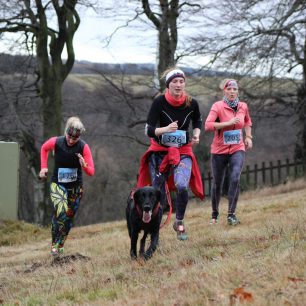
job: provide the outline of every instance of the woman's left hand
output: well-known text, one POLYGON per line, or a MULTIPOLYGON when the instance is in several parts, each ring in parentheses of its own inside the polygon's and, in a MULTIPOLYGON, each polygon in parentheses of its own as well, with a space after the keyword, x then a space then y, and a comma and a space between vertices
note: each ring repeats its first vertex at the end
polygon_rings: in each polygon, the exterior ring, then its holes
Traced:
POLYGON ((246 149, 252 149, 253 146, 252 139, 248 137, 245 138, 245 143, 246 149))
POLYGON ((83 156, 79 153, 75 154, 78 156, 81 167, 86 168, 87 167, 87 163, 85 161, 83 156))
POLYGON ((200 139, 199 135, 194 135, 192 138, 192 144, 198 144, 200 140, 200 139))

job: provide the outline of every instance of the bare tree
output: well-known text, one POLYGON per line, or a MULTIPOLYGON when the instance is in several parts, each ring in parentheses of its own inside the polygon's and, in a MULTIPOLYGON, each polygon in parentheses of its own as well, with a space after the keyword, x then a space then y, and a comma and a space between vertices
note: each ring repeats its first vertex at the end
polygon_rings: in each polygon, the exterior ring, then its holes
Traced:
POLYGON ((141 26, 143 33, 147 30, 152 30, 158 34, 155 40, 151 38, 149 43, 146 41, 145 36, 140 36, 139 46, 156 41, 157 49, 154 44, 152 50, 156 49, 156 63, 157 69, 155 77, 155 89, 162 92, 165 88, 165 84, 161 79, 162 72, 168 68, 175 65, 184 57, 189 55, 189 51, 184 41, 183 37, 188 36, 192 33, 194 28, 198 27, 202 22, 201 17, 203 14, 205 6, 205 0, 197 1, 165 0, 133 0, 128 3, 129 7, 128 14, 126 9, 127 3, 122 7, 119 2, 116 6, 116 17, 113 13, 113 8, 109 8, 110 18, 114 19, 122 25, 116 28, 111 35, 106 38, 106 47, 110 44, 117 32, 126 27, 132 28, 141 26))
POLYGON ((178 43, 178 32, 179 28, 178 24, 178 20, 183 13, 192 15, 203 9, 199 0, 197 4, 191 1, 167 0, 160 0, 158 5, 151 4, 149 0, 141 0, 143 11, 148 19, 151 21, 158 33, 158 65, 157 69, 158 75, 160 81, 159 86, 162 92, 165 88, 165 83, 160 79, 161 75, 165 69, 176 64, 178 59, 176 55, 178 43))
POLYGON ((292 116, 298 113, 298 121, 297 125, 298 141, 296 145, 296 157, 306 160, 306 30, 306 2, 302 0, 275 0, 271 1, 253 0, 238 0, 234 2, 223 1, 213 2, 209 5, 210 9, 207 13, 209 17, 205 32, 195 36, 190 46, 190 50, 198 55, 206 56, 208 64, 215 68, 232 75, 236 73, 244 84, 244 94, 257 102, 261 101, 257 108, 261 115, 272 117, 279 116, 292 116))
MULTIPOLYGON (((6 35, 12 33, 16 34, 20 43, 20 48, 27 51, 35 56, 37 69, 36 73, 37 77, 35 83, 36 91, 38 96, 42 101, 42 107, 41 114, 43 130, 43 139, 46 139, 53 135, 59 135, 61 130, 61 123, 62 87, 65 80, 72 69, 75 59, 73 43, 74 35, 78 28, 80 23, 80 18, 76 7, 82 1, 70 0, 57 1, 59 0, 46 1, 38 0, 33 2, 27 0, 1 1, 1 6, 2 14, 0 20, 0 31, 1 35, 6 35)), ((33 174, 37 173, 38 169, 38 162, 33 162, 38 160, 39 153, 36 147, 30 144, 35 142, 32 135, 27 134, 23 132, 19 134, 24 145, 22 148, 26 151, 30 148, 26 155, 33 157, 27 161, 33 174)), ((49 201, 45 192, 45 200, 41 203, 36 203, 37 209, 43 209, 43 219, 47 218, 46 205, 49 201)), ((22 129, 21 124, 18 128, 22 129)), ((18 113, 14 114, 18 117, 18 113)))

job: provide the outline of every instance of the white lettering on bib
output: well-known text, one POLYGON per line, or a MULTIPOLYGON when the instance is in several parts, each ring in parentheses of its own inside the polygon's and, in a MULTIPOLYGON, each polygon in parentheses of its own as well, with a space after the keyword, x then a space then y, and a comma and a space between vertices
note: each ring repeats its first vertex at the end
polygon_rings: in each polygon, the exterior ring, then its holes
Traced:
POLYGON ((62 183, 66 183, 73 182, 77 180, 77 168, 59 168, 58 171, 58 182, 62 183))
POLYGON ((162 134, 162 136, 161 143, 164 145, 174 147, 179 147, 185 144, 186 144, 186 131, 182 130, 178 130, 174 132, 166 133, 162 134))
POLYGON ((241 136, 242 132, 240 128, 239 130, 235 130, 225 131, 223 134, 223 136, 224 144, 228 145, 235 144, 239 144, 241 140, 241 136))

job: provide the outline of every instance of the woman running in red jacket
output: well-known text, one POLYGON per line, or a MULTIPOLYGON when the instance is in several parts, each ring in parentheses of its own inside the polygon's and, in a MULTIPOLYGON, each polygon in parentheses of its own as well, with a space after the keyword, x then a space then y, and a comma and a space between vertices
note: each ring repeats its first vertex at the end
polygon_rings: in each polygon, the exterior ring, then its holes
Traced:
POLYGON ((146 135, 151 138, 151 144, 148 150, 142 157, 137 186, 142 187, 149 184, 161 190, 162 196, 162 205, 165 206, 165 181, 168 181, 170 189, 176 189, 176 219, 173 226, 179 240, 184 240, 188 239, 187 231, 185 226, 184 219, 186 209, 188 202, 188 187, 190 186, 194 194, 203 200, 203 190, 201 176, 195 156, 191 145, 199 143, 202 124, 202 119, 198 103, 195 99, 186 94, 185 89, 185 75, 183 71, 174 67, 167 70, 164 74, 167 88, 165 94, 160 95, 154 99, 147 117, 146 131, 146 135), (190 125, 192 125, 192 133, 190 130, 190 125))

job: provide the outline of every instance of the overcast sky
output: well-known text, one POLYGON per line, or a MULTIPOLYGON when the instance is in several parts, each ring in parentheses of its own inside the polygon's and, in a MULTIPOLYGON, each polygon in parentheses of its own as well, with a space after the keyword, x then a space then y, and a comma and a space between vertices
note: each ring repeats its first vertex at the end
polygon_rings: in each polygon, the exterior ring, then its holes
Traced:
MULTIPOLYGON (((80 61, 84 60, 92 62, 109 63, 156 63, 157 51, 157 31, 146 17, 142 18, 146 21, 135 20, 126 27, 122 27, 128 19, 135 17, 135 5, 140 5, 136 2, 131 1, 123 2, 119 2, 116 0, 103 0, 103 9, 99 16, 89 9, 80 12, 81 23, 75 34, 73 43, 74 45, 76 60, 80 61), (112 37, 110 43, 106 46, 105 38, 110 36, 118 27, 121 27, 112 37)), ((6 48, 4 43, 0 41, 0 52, 6 52, 11 54, 20 53, 20 49, 12 48, 8 42, 6 48)), ((180 41, 183 41, 184 28, 180 30, 180 41)), ((192 27, 187 27, 188 35, 192 32, 192 27)), ((188 65, 192 66, 192 59, 188 61, 188 65)), ((199 58, 196 63, 199 64, 199 58)), ((6 36, 10 37, 10 33, 6 36)))
POLYGON ((124 21, 117 21, 94 16, 87 13, 86 15, 82 17, 80 26, 75 35, 74 39, 74 43, 76 58, 78 60, 87 60, 92 62, 117 63, 155 63, 156 59, 157 36, 157 32, 153 29, 146 25, 134 22, 133 26, 121 28, 115 33, 108 47, 103 39, 104 38, 110 36, 116 28, 123 25, 124 21))

